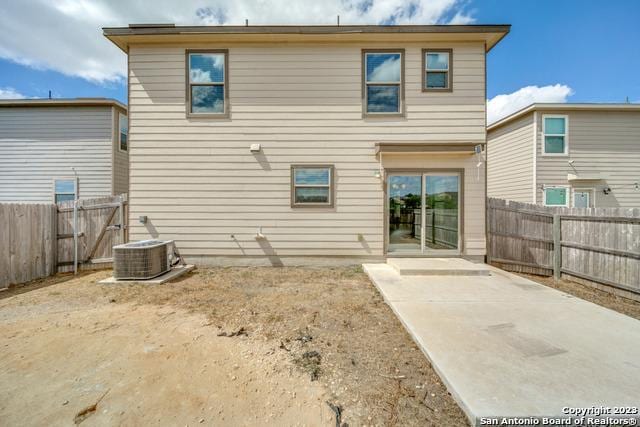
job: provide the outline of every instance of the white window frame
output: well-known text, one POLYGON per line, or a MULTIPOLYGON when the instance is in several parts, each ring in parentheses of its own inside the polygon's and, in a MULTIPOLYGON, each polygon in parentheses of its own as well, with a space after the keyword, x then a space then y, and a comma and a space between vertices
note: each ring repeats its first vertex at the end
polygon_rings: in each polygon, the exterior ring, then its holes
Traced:
POLYGON ((56 202, 56 195, 59 194, 74 194, 74 200, 78 200, 78 177, 74 176, 70 176, 72 177, 59 177, 53 178, 52 183, 52 194, 53 192, 52 198, 54 205, 56 202), (58 181, 73 181, 74 185, 74 192, 72 193, 57 193, 56 190, 56 182, 58 181))
POLYGON ((383 49, 379 50, 373 49, 363 51, 364 58, 363 65, 363 76, 364 88, 363 99, 364 103, 363 108, 363 113, 365 117, 370 116, 404 116, 404 58, 404 49, 383 49), (400 78, 399 82, 368 82, 367 70, 368 56, 378 54, 400 54, 400 78), (394 112, 368 112, 368 86, 398 86, 398 111, 394 112))
POLYGON ((118 122, 117 126, 118 130, 118 147, 119 151, 124 152, 128 152, 129 144, 129 130, 128 121, 127 124, 126 134, 127 136, 127 148, 126 150, 122 148, 121 135, 122 137, 121 124, 123 118, 125 122, 126 121, 128 120, 128 116, 120 112, 118 112, 118 122))
POLYGON ((542 137, 541 144, 542 156, 549 157, 565 157, 569 155, 569 115, 547 114, 542 114, 542 137), (564 153, 546 153, 546 136, 560 136, 564 137, 564 153), (565 134, 546 134, 546 118, 560 118, 564 119, 565 123, 565 134))
POLYGON ((569 207, 571 195, 570 188, 568 185, 545 185, 542 191, 543 191, 543 202, 544 206, 557 207, 569 207), (561 189, 565 189, 566 193, 565 204, 563 205, 549 205, 547 204, 546 195, 546 190, 549 189, 554 189, 556 188, 561 189))
POLYGON ((591 187, 578 187, 576 188, 572 188, 572 206, 575 207, 575 193, 578 192, 585 192, 589 194, 589 206, 587 207, 595 207, 596 205, 595 194, 596 196, 595 188, 591 187))

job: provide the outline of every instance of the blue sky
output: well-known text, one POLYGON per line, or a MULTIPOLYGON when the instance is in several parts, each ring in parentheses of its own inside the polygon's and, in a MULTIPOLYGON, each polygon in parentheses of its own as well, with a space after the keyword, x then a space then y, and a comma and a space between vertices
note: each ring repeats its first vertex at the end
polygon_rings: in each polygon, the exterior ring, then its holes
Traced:
POLYGON ((511 33, 488 56, 488 98, 511 92, 528 85, 541 86, 558 83, 569 85, 575 94, 570 97, 570 101, 623 102, 627 95, 631 101, 640 101, 640 1, 628 0, 606 2, 591 0, 537 0, 521 1, 484 0, 472 2, 477 23, 508 23, 512 25, 511 33), (616 69, 614 74, 607 74, 606 70, 616 69))
POLYGON ((631 102, 640 102, 640 1, 550 0, 509 1, 505 0, 328 0, 323 2, 276 0, 261 2, 254 0, 184 0, 180 2, 157 0, 152 3, 142 0, 63 0, 56 2, 41 0, 23 0, 0 4, 0 25, 4 30, 0 38, 0 98, 17 97, 46 97, 50 89, 54 97, 79 97, 102 96, 126 101, 125 70, 125 55, 101 37, 100 26, 126 25, 131 22, 174 22, 180 24, 240 24, 247 18, 255 24, 308 24, 333 23, 338 12, 343 24, 381 23, 422 24, 439 23, 512 24, 512 32, 488 56, 488 82, 489 114, 494 119, 533 102, 622 102, 628 97, 631 102))

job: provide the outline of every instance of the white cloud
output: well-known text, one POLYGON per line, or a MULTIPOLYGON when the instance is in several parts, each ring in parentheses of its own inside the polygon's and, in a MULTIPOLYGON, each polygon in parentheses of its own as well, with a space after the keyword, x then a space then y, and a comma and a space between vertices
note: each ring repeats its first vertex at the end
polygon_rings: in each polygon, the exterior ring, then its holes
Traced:
POLYGON ((338 14, 342 24, 407 24, 470 23, 474 20, 464 9, 465 0, 270 0, 183 0, 179 2, 171 0, 66 0, 22 0, 0 2, 0 27, 5 35, 0 40, 0 57, 35 68, 50 69, 96 82, 120 82, 126 76, 126 59, 123 53, 102 36, 101 26, 125 26, 131 23, 175 23, 179 25, 215 25, 219 24, 238 25, 249 19, 249 24, 334 24, 338 14))
POLYGON ((512 93, 498 95, 487 101, 487 107, 488 123, 490 124, 519 110, 533 103, 540 102, 561 103, 566 102, 568 97, 572 95, 573 91, 569 86, 561 84, 555 84, 541 87, 537 86, 530 86, 524 87, 512 93))
POLYGON ((471 24, 475 22, 475 19, 469 14, 467 14, 463 12, 457 12, 454 17, 453 17, 449 23, 449 24, 462 25, 466 25, 471 24))
POLYGON ((374 68, 372 72, 368 76, 368 81, 375 82, 400 82, 400 73, 401 67, 400 62, 400 58, 395 59, 391 58, 386 60, 381 64, 374 68))
POLYGON ((9 87, 4 87, 6 88, 0 88, 0 99, 23 99, 27 97, 18 92, 13 88, 9 87))

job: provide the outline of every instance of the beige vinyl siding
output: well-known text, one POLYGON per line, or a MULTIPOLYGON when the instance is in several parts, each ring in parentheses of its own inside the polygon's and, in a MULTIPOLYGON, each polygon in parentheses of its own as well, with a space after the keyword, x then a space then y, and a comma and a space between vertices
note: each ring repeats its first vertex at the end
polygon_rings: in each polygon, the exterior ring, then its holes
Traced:
POLYGON ((79 196, 84 198, 111 195, 111 165, 112 119, 111 107, 52 107, 24 107, 0 108, 0 202, 20 201, 31 202, 51 202, 53 198, 53 179, 61 177, 74 177, 71 167, 75 167, 79 180, 79 196))
POLYGON ((119 194, 128 193, 129 183, 129 152, 120 150, 119 135, 119 115, 124 113, 124 118, 127 119, 127 114, 115 107, 113 111, 114 134, 113 143, 113 194, 119 194))
MULTIPOLYGON (((381 256, 384 243, 383 183, 373 174, 379 167, 374 143, 384 141, 464 141, 483 142, 485 137, 484 48, 482 44, 437 44, 454 48, 454 93, 426 94, 421 92, 421 49, 435 45, 426 43, 407 45, 228 45, 134 46, 130 47, 130 239, 135 240, 156 236, 177 240, 182 254, 193 257, 215 255, 235 256, 294 255, 337 256, 381 256), (361 48, 405 48, 406 118, 362 118, 361 83, 361 48), (230 119, 185 118, 185 53, 186 49, 229 49, 229 73, 230 119), (334 164, 336 185, 336 203, 334 208, 291 209, 290 204, 290 165, 306 164, 334 164), (251 143, 262 143, 262 153, 251 154, 248 149, 251 143), (263 242, 254 238, 259 226, 266 238, 263 242), (148 215, 148 223, 143 225, 134 220, 141 215, 148 215)), ((474 233, 484 236, 483 222, 474 233)))
POLYGON ((533 112, 495 130, 488 133, 487 138, 487 192, 488 196, 523 202, 531 203, 534 195, 534 162, 533 141, 534 137, 533 124, 533 112))
MULTIPOLYGON (((574 188, 595 188, 595 202, 597 207, 640 207, 640 190, 635 189, 635 183, 640 183, 640 112, 574 111, 557 110, 552 112, 538 112, 537 165, 537 185, 570 185, 574 188), (561 114, 569 116, 568 134, 569 146, 569 156, 555 157, 542 157, 542 118, 544 114, 561 114), (568 183, 567 174, 587 175, 598 172, 603 179, 599 181, 588 181, 568 183), (612 190, 609 195, 605 195, 602 190, 608 186, 612 190), (573 167, 567 161, 574 160, 573 167)), ((536 191, 538 203, 543 203, 543 194, 540 188, 536 191)))

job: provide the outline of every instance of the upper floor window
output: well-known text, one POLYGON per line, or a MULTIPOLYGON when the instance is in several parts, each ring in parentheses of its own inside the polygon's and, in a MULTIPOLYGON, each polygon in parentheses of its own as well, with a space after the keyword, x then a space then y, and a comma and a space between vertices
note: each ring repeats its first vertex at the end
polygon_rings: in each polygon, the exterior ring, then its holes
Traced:
POLYGON ((207 51, 187 51, 187 68, 188 72, 187 100, 188 115, 198 116, 225 117, 228 113, 228 89, 227 85, 228 73, 228 50, 209 50, 207 51))
POLYGON ((333 166, 329 165, 299 165, 291 167, 291 175, 292 184, 291 189, 292 207, 310 206, 313 207, 333 207, 333 166))
POLYGON ((452 59, 453 53, 452 49, 437 49, 439 50, 423 49, 423 91, 452 91, 452 59))
POLYGON ((128 151, 128 127, 127 116, 119 112, 118 118, 119 134, 119 144, 120 150, 124 151, 128 151))
POLYGON ((379 51, 363 51, 363 95, 364 111, 365 115, 402 114, 404 95, 404 84, 403 80, 404 66, 404 50, 387 50, 379 51))
POLYGON ((543 155, 568 155, 568 117, 565 115, 543 115, 543 136, 542 151, 543 155))
POLYGON ((54 179, 54 202, 59 203, 64 201, 75 200, 77 197, 77 178, 65 178, 63 179, 54 179))

